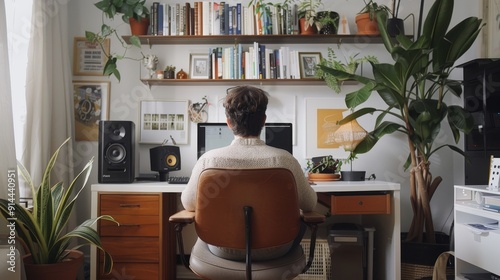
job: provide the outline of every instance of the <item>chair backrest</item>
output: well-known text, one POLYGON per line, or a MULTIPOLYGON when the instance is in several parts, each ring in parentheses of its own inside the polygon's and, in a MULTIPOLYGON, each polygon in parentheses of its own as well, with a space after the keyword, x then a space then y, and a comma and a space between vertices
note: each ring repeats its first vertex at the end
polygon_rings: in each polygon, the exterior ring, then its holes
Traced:
POLYGON ((290 242, 296 238, 300 227, 300 213, 295 179, 291 171, 283 168, 268 168, 266 169, 207 169, 202 172, 198 181, 197 208, 195 216, 195 227, 199 238, 209 244, 228 248, 245 249, 245 224, 243 210, 244 205, 253 207, 252 220, 252 248, 257 249, 282 245, 290 242))

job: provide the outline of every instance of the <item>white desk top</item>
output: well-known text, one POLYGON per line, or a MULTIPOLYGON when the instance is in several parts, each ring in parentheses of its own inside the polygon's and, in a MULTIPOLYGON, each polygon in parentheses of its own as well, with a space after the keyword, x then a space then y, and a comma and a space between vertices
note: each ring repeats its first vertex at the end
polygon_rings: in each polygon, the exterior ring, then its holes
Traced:
MULTIPOLYGON (((391 182, 377 181, 330 181, 328 182, 317 182, 310 186, 317 192, 349 192, 372 191, 400 191, 400 184, 391 182)), ((166 182, 149 182, 145 181, 143 182, 137 182, 129 184, 92 184, 91 191, 96 192, 104 192, 108 191, 113 192, 147 192, 180 193, 184 190, 185 186, 184 184, 169 184, 166 182)))

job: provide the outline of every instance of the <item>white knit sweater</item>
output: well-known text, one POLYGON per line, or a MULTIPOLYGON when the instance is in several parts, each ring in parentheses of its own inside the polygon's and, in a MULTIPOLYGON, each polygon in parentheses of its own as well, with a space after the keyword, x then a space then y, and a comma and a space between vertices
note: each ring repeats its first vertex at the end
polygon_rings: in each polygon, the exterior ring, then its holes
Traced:
POLYGON ((209 151, 201 156, 195 165, 186 188, 182 193, 181 198, 182 203, 185 209, 194 212, 196 203, 197 184, 199 176, 204 169, 211 168, 269 168, 280 167, 288 169, 294 174, 296 183, 299 200, 299 207, 304 211, 309 211, 313 210, 317 202, 317 195, 309 184, 299 163, 293 156, 286 151, 266 145, 265 142, 257 138, 244 138, 236 137, 229 146, 209 151))

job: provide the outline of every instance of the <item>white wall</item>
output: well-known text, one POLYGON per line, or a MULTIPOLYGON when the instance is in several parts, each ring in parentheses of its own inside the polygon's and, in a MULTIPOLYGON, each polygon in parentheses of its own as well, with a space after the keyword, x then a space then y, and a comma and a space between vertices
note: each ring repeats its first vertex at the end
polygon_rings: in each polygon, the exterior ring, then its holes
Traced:
MULTIPOLYGON (((211 104, 209 108, 210 122, 221 121, 221 106, 219 101, 225 94, 226 86, 217 84, 198 86, 154 86, 150 89, 139 81, 141 65, 135 61, 119 61, 122 80, 119 84, 115 78, 108 78, 111 82, 111 101, 110 120, 130 120, 138 123, 139 114, 138 107, 141 99, 191 100, 193 102, 202 102, 201 98, 206 95, 211 104)), ((400 134, 385 137, 370 153, 360 155, 353 165, 354 169, 366 170, 368 174, 376 174, 378 180, 393 181, 401 184, 402 190, 401 209, 402 213, 402 231, 407 230, 412 215, 408 197, 408 172, 404 172, 402 168, 407 156, 407 144, 400 134)), ((270 93, 273 104, 289 103, 295 97, 296 125, 297 139, 293 154, 305 167, 306 159, 306 125, 314 125, 307 121, 305 103, 307 98, 334 98, 338 100, 338 106, 343 107, 343 96, 356 86, 344 86, 342 94, 336 94, 325 86, 286 86, 275 85, 261 87, 270 93)), ((435 214, 435 226, 437 230, 447 230, 451 218, 453 194, 451 189, 455 183, 463 183, 463 159, 454 155, 446 149, 432 158, 431 170, 435 176, 442 176, 443 180, 432 202, 432 207, 435 214)), ((93 1, 70 1, 70 36, 84 36, 85 30, 98 31, 101 23, 101 14, 93 5, 93 1)), ((146 54, 153 53, 160 57, 160 67, 170 64, 177 66, 177 70, 189 70, 189 53, 204 52, 208 49, 209 45, 178 45, 176 46, 143 46, 142 51, 146 54)), ((196 124, 190 123, 189 145, 181 145, 182 167, 175 175, 189 175, 196 158, 196 124)), ((330 8, 348 17, 351 33, 356 32, 353 17, 362 7, 362 0, 325 0, 325 8, 330 8)), ((75 153, 81 160, 80 168, 89 157, 96 157, 90 183, 97 183, 97 142, 76 142, 75 153)), ((364 45, 348 44, 341 46, 349 53, 373 54, 383 61, 391 61, 382 45, 370 44, 364 45)), ((456 0, 454 16, 456 22, 466 17, 479 15, 481 0, 472 4, 466 0, 456 0)), ((149 172, 149 149, 155 145, 138 144, 139 172, 149 172)), ((90 186, 79 199, 79 221, 90 217, 90 186)), ((402 1, 399 17, 403 18, 413 12, 418 22, 419 1, 402 1)), ((337 45, 289 45, 294 49, 304 51, 320 51, 325 55, 328 46, 337 49, 337 45)), ((465 62, 480 56, 479 46, 477 43, 461 61, 465 62)), ((278 119, 285 109, 281 108, 269 108, 268 114, 278 119)), ((366 117, 359 121, 369 131, 373 126, 374 119, 366 117)), ((440 142, 453 141, 449 130, 445 130, 439 138, 440 142)), ((406 22, 406 34, 412 34, 413 24, 410 17, 406 22)), ((84 80, 109 80, 103 77, 73 77, 84 80)), ((462 69, 457 69, 454 73, 455 78, 462 78, 462 69)), ((119 50, 117 41, 113 40, 111 45, 112 50, 119 50)), ((369 105, 377 106, 382 102, 374 98, 369 105)), ((433 1, 425 0, 425 11, 429 9, 433 1)), ((128 25, 122 24, 123 34, 128 34, 128 25)), ((461 104, 461 99, 453 101, 461 104)))

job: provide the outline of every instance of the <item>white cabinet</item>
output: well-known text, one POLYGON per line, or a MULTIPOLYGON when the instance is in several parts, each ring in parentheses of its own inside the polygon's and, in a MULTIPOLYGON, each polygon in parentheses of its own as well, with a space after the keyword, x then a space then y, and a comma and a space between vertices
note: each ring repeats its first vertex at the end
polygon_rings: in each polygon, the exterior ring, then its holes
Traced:
POLYGON ((500 267, 499 263, 500 255, 500 231, 497 226, 500 220, 500 212, 485 210, 484 198, 488 196, 500 196, 499 190, 488 190, 486 185, 472 186, 456 185, 454 198, 455 204, 454 214, 455 222, 455 255, 456 259, 455 268, 455 273, 456 279, 468 279, 464 275, 473 274, 481 274, 490 276, 491 274, 500 275, 500 267))

